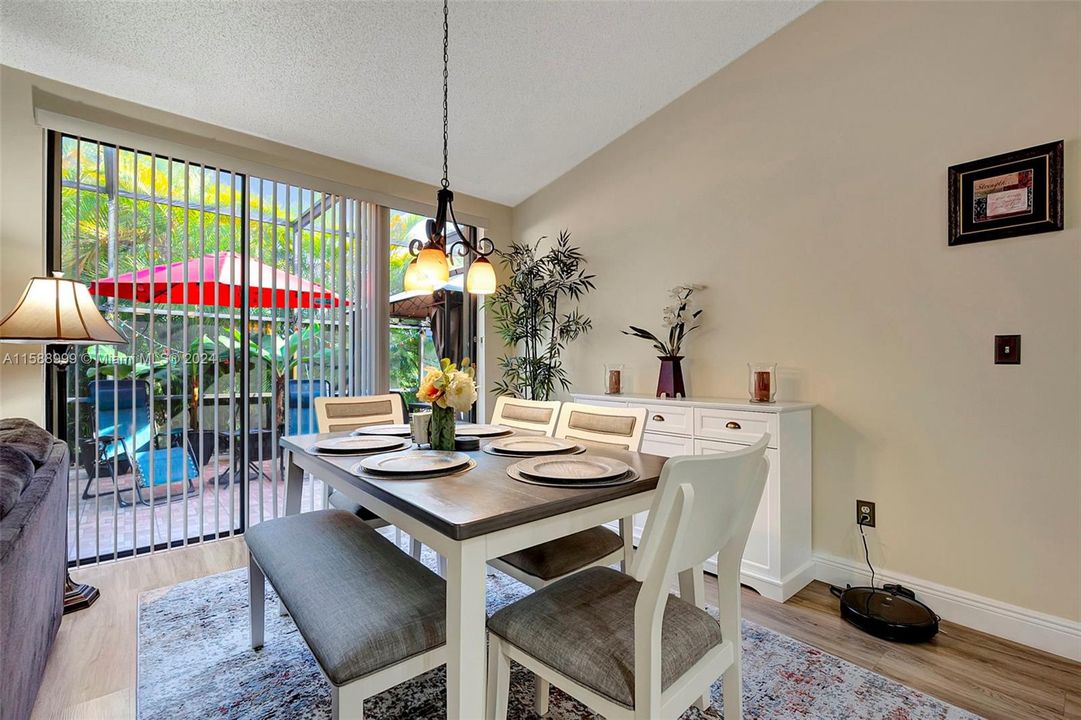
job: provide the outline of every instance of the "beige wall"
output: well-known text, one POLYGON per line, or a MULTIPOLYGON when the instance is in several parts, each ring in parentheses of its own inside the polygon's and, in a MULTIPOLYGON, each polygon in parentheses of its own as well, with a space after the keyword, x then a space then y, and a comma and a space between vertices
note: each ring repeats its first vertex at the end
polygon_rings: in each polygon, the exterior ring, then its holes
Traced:
MULTIPOLYGON (((43 273, 45 266, 45 196, 44 131, 34 123, 35 104, 42 109, 94 123, 129 134, 151 138, 188 160, 218 159, 229 169, 274 173, 269 176, 284 179, 301 175, 326 181, 317 188, 359 190, 364 198, 405 209, 434 212, 435 187, 105 96, 29 74, 0 65, 0 301, 3 312, 15 305, 30 275, 43 273)), ((40 368, 0 364, 0 417, 25 416, 41 421, 43 414, 43 387, 40 368)), ((511 235, 509 207, 458 194, 455 205, 459 216, 467 215, 472 222, 483 222, 493 240, 504 241, 511 235)), ((0 345, 0 353, 38 350, 37 346, 0 345)), ((490 368, 498 354, 495 349, 488 353, 490 368)), ((159 150, 144 144, 141 149, 159 150)))
POLYGON ((636 392, 655 389, 657 363, 646 343, 618 334, 627 323, 658 327, 667 289, 678 283, 706 282, 704 326, 687 347, 690 392, 695 395, 746 397, 745 362, 772 358, 784 367, 783 397, 819 402, 814 421, 814 550, 862 562, 853 516, 856 497, 878 502, 878 529, 871 531, 873 560, 883 568, 1074 620, 1081 619, 1081 236, 1078 226, 1078 173, 1081 145, 1081 4, 1033 4, 829 3, 816 8, 516 208, 515 236, 522 241, 570 227, 598 276, 598 289, 584 305, 596 329, 567 353, 576 389, 598 391, 604 361, 628 362, 636 392), (946 245, 946 166, 1062 138, 1066 139, 1066 231, 951 248, 946 245), (992 365, 992 337, 997 333, 1023 334, 1023 365, 992 365))

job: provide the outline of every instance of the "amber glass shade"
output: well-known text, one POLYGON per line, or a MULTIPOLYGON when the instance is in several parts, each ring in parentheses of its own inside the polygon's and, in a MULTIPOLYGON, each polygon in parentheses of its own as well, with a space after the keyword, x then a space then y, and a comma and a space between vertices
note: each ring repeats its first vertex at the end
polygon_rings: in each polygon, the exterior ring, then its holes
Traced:
POLYGON ((429 290, 437 290, 446 285, 449 280, 449 265, 447 256, 441 249, 429 247, 421 250, 417 259, 418 270, 427 280, 429 290))
POLYGON ((496 278, 494 268, 490 261, 484 257, 479 257, 470 265, 466 279, 466 288, 467 292, 478 295, 488 295, 496 292, 496 278))
POLYGON ((420 271, 417 259, 414 258, 408 265, 404 277, 404 291, 419 291, 430 292, 432 289, 427 277, 420 271))

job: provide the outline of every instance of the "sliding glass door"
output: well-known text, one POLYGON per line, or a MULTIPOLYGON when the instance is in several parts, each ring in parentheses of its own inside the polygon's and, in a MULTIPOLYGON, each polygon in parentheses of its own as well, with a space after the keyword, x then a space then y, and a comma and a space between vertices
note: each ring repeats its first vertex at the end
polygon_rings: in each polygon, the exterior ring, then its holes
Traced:
MULTIPOLYGON (((230 535, 284 511, 283 462, 277 442, 282 433, 315 432, 313 399, 321 395, 354 395, 373 390, 365 379, 363 320, 371 305, 359 301, 369 285, 363 256, 382 209, 354 198, 81 138, 50 133, 51 268, 88 283, 102 310, 128 339, 128 345, 81 347, 53 390, 62 400, 60 417, 52 418, 53 430, 68 440, 73 456, 69 509, 69 559, 76 563, 122 557, 230 535)), ((303 509, 321 508, 325 500, 320 484, 306 481, 303 509)))

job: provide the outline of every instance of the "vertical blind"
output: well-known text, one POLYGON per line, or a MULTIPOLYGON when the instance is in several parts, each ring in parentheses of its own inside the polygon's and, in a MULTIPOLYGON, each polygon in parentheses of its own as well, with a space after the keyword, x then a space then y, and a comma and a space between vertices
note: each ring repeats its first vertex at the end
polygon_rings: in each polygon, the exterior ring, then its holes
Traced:
MULTIPOLYGON (((69 559, 76 564, 151 552, 242 532, 246 525, 281 515, 285 498, 279 434, 314 431, 313 398, 325 394, 352 395, 383 391, 387 388, 387 209, 355 198, 59 133, 51 133, 52 267, 92 285, 104 314, 130 339, 126 347, 92 346, 80 351, 65 376, 62 428, 73 454, 69 525, 69 559)), ((321 508, 325 498, 319 482, 305 480, 304 509, 321 508)))

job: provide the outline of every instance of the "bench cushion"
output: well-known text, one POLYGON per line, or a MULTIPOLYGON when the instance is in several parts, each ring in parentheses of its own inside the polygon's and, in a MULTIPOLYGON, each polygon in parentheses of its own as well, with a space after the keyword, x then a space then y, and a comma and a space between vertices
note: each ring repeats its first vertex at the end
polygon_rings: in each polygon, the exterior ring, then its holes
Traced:
POLYGON ((526 549, 505 555, 499 558, 504 562, 532 576, 545 580, 550 580, 581 569, 623 548, 623 540, 618 534, 604 527, 600 526, 549 541, 526 549))
MULTIPOLYGON (((570 678, 626 707, 633 706, 634 684, 634 610, 641 584, 629 576, 609 568, 589 568, 556 582, 498 611, 489 619, 488 626, 492 632, 570 678)), ((674 596, 668 596, 662 623, 662 690, 668 687, 722 640, 719 623, 706 612, 674 596)))
POLYGON ((342 510, 327 510, 300 514, 263 522, 246 530, 245 537, 250 551, 278 594, 330 682, 339 686, 446 643, 446 582, 392 544, 353 514, 342 510))

